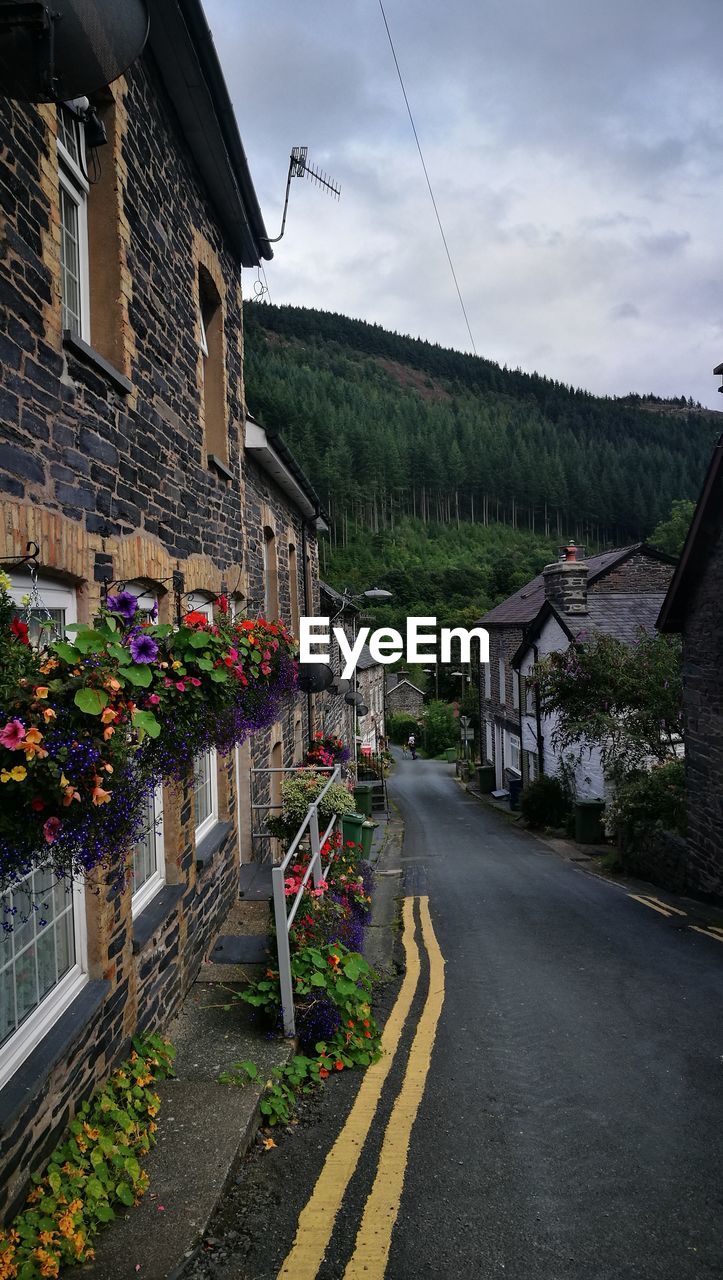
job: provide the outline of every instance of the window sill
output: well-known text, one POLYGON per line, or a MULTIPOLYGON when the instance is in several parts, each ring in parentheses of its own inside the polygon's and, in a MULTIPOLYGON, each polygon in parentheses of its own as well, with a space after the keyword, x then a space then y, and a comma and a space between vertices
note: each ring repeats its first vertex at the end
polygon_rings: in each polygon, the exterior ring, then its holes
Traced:
POLYGON ((208 467, 217 471, 222 478, 230 482, 234 478, 232 470, 216 455, 212 453, 208 453, 207 458, 208 467))
POLYGON ((175 910, 176 905, 183 895, 186 887, 181 884, 176 885, 164 885, 133 921, 132 938, 133 955, 137 955, 166 923, 175 910))
POLYGON ((110 981, 93 980, 88 982, 72 1003, 0 1090, 0 1130, 5 1131, 14 1123, 24 1108, 32 1104, 57 1064, 65 1058, 70 1059, 74 1045, 83 1031, 96 1015, 111 989, 110 981))
POLYGON ((199 842, 196 849, 196 868, 201 869, 209 865, 228 835, 232 832, 233 826, 232 822, 218 822, 199 842))
POLYGON ((129 379, 118 370, 107 360, 80 337, 79 333, 66 328, 63 332, 63 345, 84 363, 89 365, 106 377, 118 391, 128 395, 133 389, 133 385, 129 379))

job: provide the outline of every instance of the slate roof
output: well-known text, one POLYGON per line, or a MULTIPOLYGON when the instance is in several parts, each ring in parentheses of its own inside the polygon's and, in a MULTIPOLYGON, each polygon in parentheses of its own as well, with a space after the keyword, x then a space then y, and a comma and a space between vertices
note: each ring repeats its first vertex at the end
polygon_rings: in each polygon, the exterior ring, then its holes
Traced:
POLYGON ((555 617, 567 634, 571 642, 578 638, 585 639, 596 634, 609 636, 631 645, 639 640, 641 629, 649 633, 654 631, 661 606, 666 596, 663 592, 649 594, 602 592, 588 595, 588 611, 586 615, 568 615, 545 602, 532 626, 526 632, 522 642, 512 658, 514 668, 520 664, 538 637, 547 618, 555 617))
POLYGON ((357 668, 364 670, 380 665, 373 657, 367 644, 362 647, 357 664, 357 668))
MULTIPOLYGON (((511 626, 525 627, 535 619, 545 601, 544 575, 540 573, 528 583, 492 609, 475 624, 486 628, 490 626, 496 627, 511 626)), ((647 545, 641 542, 623 548, 613 549, 597 555, 587 557, 585 562, 588 566, 588 584, 592 583, 615 565, 647 545)))

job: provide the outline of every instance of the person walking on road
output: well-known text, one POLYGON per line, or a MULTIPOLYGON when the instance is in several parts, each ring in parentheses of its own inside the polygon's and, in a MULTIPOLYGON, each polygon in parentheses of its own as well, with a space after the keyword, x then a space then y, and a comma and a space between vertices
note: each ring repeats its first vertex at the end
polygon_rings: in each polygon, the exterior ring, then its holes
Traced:
POLYGON ((414 734, 410 734, 407 744, 413 760, 416 760, 416 740, 414 734))

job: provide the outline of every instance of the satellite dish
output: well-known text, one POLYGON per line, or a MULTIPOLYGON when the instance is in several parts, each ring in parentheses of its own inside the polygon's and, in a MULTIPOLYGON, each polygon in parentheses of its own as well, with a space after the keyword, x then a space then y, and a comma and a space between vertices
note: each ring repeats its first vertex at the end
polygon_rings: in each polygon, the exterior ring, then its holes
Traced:
POLYGON ((297 685, 300 690, 307 693, 321 692, 329 687, 333 683, 334 677, 331 667, 325 663, 299 664, 297 685))
POLYGON ((357 707, 357 714, 360 719, 367 715, 369 711, 369 707, 364 703, 360 703, 357 707))
POLYGON ((146 0, 56 0, 50 3, 0 0, 0 92, 11 99, 35 102, 63 102, 90 95, 117 79, 141 54, 148 35, 149 15, 146 0))

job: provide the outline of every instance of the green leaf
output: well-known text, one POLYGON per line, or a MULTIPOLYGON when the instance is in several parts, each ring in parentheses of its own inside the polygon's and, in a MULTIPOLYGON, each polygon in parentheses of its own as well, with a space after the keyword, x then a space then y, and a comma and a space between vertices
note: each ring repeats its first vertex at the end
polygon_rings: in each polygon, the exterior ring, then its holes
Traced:
POLYGON ((80 651, 73 646, 65 642, 60 641, 55 643, 51 646, 52 651, 68 663, 72 665, 76 664, 81 656, 80 651))
POLYGON ((118 1199, 127 1206, 132 1206, 134 1202, 133 1192, 128 1183, 123 1181, 118 1183, 115 1188, 118 1199))
POLYGON ((128 681, 135 686, 144 687, 148 687, 152 682, 153 677, 151 669, 148 665, 131 665, 124 670, 123 677, 128 681))
POLYGON ((312 986, 319 987, 326 987, 326 978, 324 974, 320 972, 315 972, 310 975, 309 981, 312 986))
POLYGON ((119 664, 124 666, 130 664, 132 660, 131 656, 127 648, 119 644, 111 643, 108 647, 108 652, 119 664))
POLYGON ((91 1176, 85 1184, 85 1189, 88 1196, 94 1199, 99 1199, 105 1197, 106 1191, 103 1185, 97 1177, 91 1176))
POLYGON ((60 1191, 62 1184, 62 1179, 60 1173, 54 1170, 48 1174, 48 1181, 52 1189, 57 1195, 60 1191))
POLYGON ((107 1222, 111 1221, 115 1218, 115 1214, 111 1206, 106 1203, 101 1203, 94 1208, 95 1215, 99 1222, 107 1222))
POLYGON ((196 664, 199 669, 207 671, 211 671, 214 669, 212 660, 206 658, 200 657, 196 659, 196 664))
POLYGON ((208 646, 211 642, 211 638, 205 631, 194 631, 191 635, 189 642, 191 648, 200 649, 208 646))
POLYGON ((101 652, 106 648, 107 642, 107 638, 101 633, 91 628, 85 630, 81 630, 76 634, 75 643, 76 648, 83 654, 101 652))
POLYGON ((77 689, 74 698, 74 702, 77 707, 86 714, 91 715, 100 715, 104 709, 108 704, 109 699, 105 690, 86 688, 77 689))
POLYGON ((220 669, 216 669, 210 672, 210 678, 212 681, 217 683, 226 682, 228 678, 227 671, 220 669))
POLYGON ((160 724, 151 711, 135 710, 132 717, 134 727, 140 730, 151 738, 155 739, 160 735, 161 729, 160 724))

